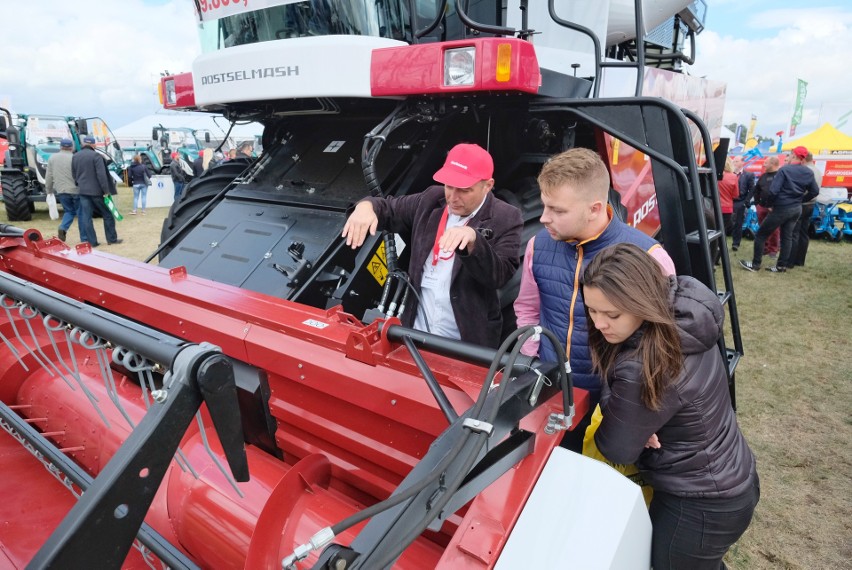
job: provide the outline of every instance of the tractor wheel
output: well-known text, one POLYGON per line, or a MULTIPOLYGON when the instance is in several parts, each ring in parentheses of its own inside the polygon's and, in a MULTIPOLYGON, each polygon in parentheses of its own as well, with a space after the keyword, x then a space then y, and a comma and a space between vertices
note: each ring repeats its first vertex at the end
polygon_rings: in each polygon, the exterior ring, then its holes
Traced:
MULTIPOLYGON (((184 188, 177 202, 173 203, 163 225, 161 233, 161 243, 177 234, 175 240, 159 254, 160 261, 202 220, 203 216, 188 224, 185 223, 200 210, 208 205, 215 206, 209 203, 246 168, 246 164, 237 164, 225 163, 206 172, 201 176, 188 183, 184 188)), ((218 201, 222 200, 224 196, 220 196, 218 201)))
POLYGON ((25 177, 21 174, 16 173, 14 174, 7 174, 2 177, 2 194, 8 221, 30 221, 32 218, 32 204, 29 198, 25 177))

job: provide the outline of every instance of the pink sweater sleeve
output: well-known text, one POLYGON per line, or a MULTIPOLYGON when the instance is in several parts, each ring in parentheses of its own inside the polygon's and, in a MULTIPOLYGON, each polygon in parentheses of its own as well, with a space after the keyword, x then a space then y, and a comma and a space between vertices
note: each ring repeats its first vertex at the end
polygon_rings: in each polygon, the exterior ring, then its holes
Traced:
POLYGON ((648 252, 658 263, 662 268, 664 275, 669 276, 677 274, 675 268, 673 261, 665 250, 661 245, 655 245, 648 252))
MULTIPOLYGON (((528 242, 523 262, 522 276, 518 295, 514 303, 514 308, 516 315, 518 327, 540 324, 540 305, 539 290, 532 272, 533 250, 534 238, 528 242)), ((535 357, 538 353, 539 341, 530 339, 522 347, 522 354, 535 357)))

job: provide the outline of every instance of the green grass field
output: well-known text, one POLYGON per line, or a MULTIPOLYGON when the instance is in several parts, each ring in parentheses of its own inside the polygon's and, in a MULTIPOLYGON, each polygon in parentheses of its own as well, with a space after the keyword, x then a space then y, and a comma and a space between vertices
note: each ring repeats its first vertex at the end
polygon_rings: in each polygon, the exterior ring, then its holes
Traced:
MULTIPOLYGON (((750 529, 726 558, 732 568, 753 570, 786 569, 817 570, 852 568, 852 388, 852 243, 812 242, 806 266, 784 274, 752 273, 732 268, 745 352, 736 374, 739 422, 758 459, 763 495, 750 529)), ((117 225, 123 244, 100 247, 104 252, 142 260, 156 248, 167 208, 149 209, 147 216, 129 216, 117 225)), ((32 222, 14 224, 39 229, 46 236, 55 236, 58 221, 49 220, 45 205, 40 204, 32 222)), ((122 213, 130 212, 131 192, 122 186, 117 202, 122 213)), ((751 256, 751 242, 746 240, 739 252, 731 254, 733 263, 751 256)), ((75 225, 69 232, 68 243, 74 246, 80 239, 75 225)), ((94 220, 99 237, 104 236, 101 220, 94 220)), ((5 212, 0 207, 0 222, 5 223, 5 212)))

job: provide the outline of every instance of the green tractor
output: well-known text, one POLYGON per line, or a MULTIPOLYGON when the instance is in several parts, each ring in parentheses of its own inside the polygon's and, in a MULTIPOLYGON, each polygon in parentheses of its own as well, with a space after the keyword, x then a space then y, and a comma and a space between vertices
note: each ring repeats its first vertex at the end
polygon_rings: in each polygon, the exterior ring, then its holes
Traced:
POLYGON ((0 182, 2 186, 2 198, 9 221, 30 221, 35 210, 35 202, 45 202, 46 194, 44 186, 48 159, 59 150, 60 142, 64 137, 74 142, 75 151, 80 149, 82 137, 90 135, 97 139, 96 149, 107 161, 110 171, 118 175, 124 167, 121 149, 114 136, 102 119, 96 117, 82 118, 54 115, 24 114, 13 115, 8 109, 0 108, 0 139, 3 143, 0 149, 4 149, 0 159, 0 182))
MULTIPOLYGON (((149 172, 162 174, 167 173, 171 160, 172 153, 176 151, 187 164, 192 164, 198 157, 206 145, 200 141, 201 131, 183 127, 166 127, 159 125, 152 128, 151 141, 144 145, 136 143, 132 146, 124 146, 124 156, 128 163, 130 159, 137 154, 141 155, 142 162, 147 168, 149 172)), ((204 143, 208 143, 212 140, 209 131, 205 131, 203 135, 204 143)))

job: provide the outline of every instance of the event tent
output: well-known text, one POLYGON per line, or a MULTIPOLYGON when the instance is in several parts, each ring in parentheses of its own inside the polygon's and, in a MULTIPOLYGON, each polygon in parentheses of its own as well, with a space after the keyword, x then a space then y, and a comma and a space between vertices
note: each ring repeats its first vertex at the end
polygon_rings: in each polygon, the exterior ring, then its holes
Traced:
POLYGON ((828 123, 825 123, 815 131, 803 136, 789 141, 785 141, 783 145, 783 150, 788 151, 798 146, 805 146, 813 155, 821 155, 830 154, 835 151, 852 151, 852 137, 841 132, 828 123))
MULTIPOLYGON (((189 128, 202 131, 209 131, 212 138, 221 140, 229 130, 230 122, 222 116, 207 113, 187 112, 168 112, 164 111, 146 116, 112 131, 119 141, 150 141, 153 127, 161 125, 167 128, 189 128)), ((263 134, 263 125, 256 123, 236 124, 230 134, 230 138, 236 141, 253 140, 255 136, 263 134)))

